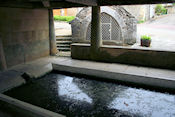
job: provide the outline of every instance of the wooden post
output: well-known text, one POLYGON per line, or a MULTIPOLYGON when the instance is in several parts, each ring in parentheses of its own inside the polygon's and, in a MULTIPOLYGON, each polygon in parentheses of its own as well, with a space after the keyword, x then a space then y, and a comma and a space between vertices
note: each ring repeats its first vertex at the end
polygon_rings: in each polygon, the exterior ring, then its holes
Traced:
POLYGON ((7 68, 6 61, 4 53, 3 44, 3 42, 0 36, 0 70, 6 70, 7 68))
POLYGON ((98 54, 100 46, 102 45, 101 32, 101 15, 100 6, 92 6, 92 14, 91 29, 91 56, 94 57, 98 54))
POLYGON ((54 22, 53 13, 53 9, 49 9, 49 33, 50 47, 50 55, 56 55, 58 51, 56 45, 56 40, 55 33, 54 22))

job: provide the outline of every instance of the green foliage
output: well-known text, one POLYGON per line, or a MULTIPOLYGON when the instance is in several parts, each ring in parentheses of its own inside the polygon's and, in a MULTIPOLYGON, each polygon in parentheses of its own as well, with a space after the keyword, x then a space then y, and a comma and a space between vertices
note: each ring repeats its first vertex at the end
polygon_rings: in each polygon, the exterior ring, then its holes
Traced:
POLYGON ((158 15, 167 14, 167 10, 163 5, 159 4, 157 6, 156 4, 155 13, 158 15))
POLYGON ((144 20, 140 20, 136 23, 140 24, 146 22, 144 20))
POLYGON ((147 35, 142 35, 141 38, 143 40, 151 40, 151 37, 147 35))
POLYGON ((75 16, 60 16, 56 15, 55 17, 54 15, 54 20, 59 21, 64 21, 69 22, 75 19, 75 16))
POLYGON ((162 14, 167 14, 167 9, 165 8, 162 9, 162 14))

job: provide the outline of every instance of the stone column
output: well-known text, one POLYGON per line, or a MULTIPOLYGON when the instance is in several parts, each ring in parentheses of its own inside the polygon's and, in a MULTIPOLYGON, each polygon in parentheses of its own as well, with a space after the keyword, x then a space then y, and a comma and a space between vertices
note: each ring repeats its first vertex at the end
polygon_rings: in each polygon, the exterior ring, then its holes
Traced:
POLYGON ((101 15, 100 6, 92 6, 92 14, 91 29, 91 55, 93 58, 96 57, 99 51, 100 46, 102 45, 101 32, 101 22, 100 18, 101 20, 101 15))
POLYGON ((55 31, 54 24, 53 11, 52 9, 49 9, 49 33, 50 47, 50 55, 56 55, 58 51, 56 46, 56 42, 55 31))
POLYGON ((5 55, 4 54, 3 45, 1 37, 0 38, 0 70, 4 70, 7 69, 5 55))

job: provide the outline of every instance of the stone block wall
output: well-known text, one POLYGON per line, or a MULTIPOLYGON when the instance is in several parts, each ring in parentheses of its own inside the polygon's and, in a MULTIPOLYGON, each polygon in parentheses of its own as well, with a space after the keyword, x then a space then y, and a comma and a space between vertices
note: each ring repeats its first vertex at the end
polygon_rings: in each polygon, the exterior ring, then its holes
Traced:
POLYGON ((137 21, 143 21, 141 20, 146 21, 152 18, 152 16, 153 18, 155 14, 154 7, 155 9, 155 5, 151 4, 152 5, 125 5, 121 6, 123 7, 137 19, 137 21))
POLYGON ((72 44, 71 47, 71 56, 73 59, 88 60, 98 61, 103 62, 116 63, 129 64, 139 66, 153 67, 157 68, 170 69, 175 70, 175 52, 161 51, 157 50, 139 49, 130 48, 124 47, 106 46, 101 46, 95 58, 91 56, 90 51, 90 44, 72 44))
POLYGON ((41 57, 48 56, 49 54, 49 23, 48 10, 36 9, 32 9, 12 8, 0 8, 0 38, 1 36, 3 46, 4 54, 6 62, 8 68, 12 66, 30 61, 41 57))

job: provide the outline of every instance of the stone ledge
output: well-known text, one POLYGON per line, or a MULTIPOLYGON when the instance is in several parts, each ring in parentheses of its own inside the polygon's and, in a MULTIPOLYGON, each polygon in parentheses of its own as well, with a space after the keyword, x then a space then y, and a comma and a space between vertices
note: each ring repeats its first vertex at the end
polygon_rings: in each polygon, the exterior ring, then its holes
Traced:
POLYGON ((2 94, 0 94, 0 105, 3 105, 3 108, 7 108, 8 109, 7 111, 13 110, 14 112, 19 114, 19 113, 24 116, 31 117, 66 117, 60 114, 55 113, 51 111, 38 107, 22 101, 18 100, 2 94))
POLYGON ((8 70, 10 71, 7 71, 0 73, 0 93, 4 92, 10 89, 21 85, 27 82, 20 76, 24 73, 15 71, 11 70, 8 70))
POLYGON ((71 59, 66 61, 65 60, 64 64, 58 63, 57 62, 53 63, 53 69, 56 70, 60 71, 73 73, 78 74, 94 76, 98 78, 107 79, 125 82, 133 83, 141 85, 146 85, 154 87, 163 88, 175 89, 175 72, 171 70, 167 70, 150 68, 133 66, 128 65, 116 64, 103 63, 86 61, 74 60, 71 59))
POLYGON ((26 63, 27 64, 21 64, 13 67, 3 72, 0 72, 0 93, 4 92, 11 89, 26 83, 29 79, 29 81, 33 79, 33 78, 37 78, 41 77, 46 74, 52 71, 52 66, 51 61, 55 60, 55 57, 46 57, 44 58, 38 59, 34 61, 26 63), (22 76, 26 76, 27 74, 27 79, 24 77, 22 76))
POLYGON ((174 62, 175 56, 175 52, 165 51, 157 50, 141 49, 124 47, 114 46, 103 46, 101 47, 96 55, 96 57, 91 57, 90 50, 90 44, 81 44, 77 43, 71 45, 71 57, 74 59, 89 60, 106 62, 111 63, 118 63, 134 65, 140 66, 151 67, 167 69, 171 69, 175 70, 175 60, 174 62))
MULTIPOLYGON (((102 45, 101 48, 106 48, 117 49, 121 49, 134 50, 138 50, 151 51, 164 52, 170 52, 175 53, 175 51, 171 50, 173 51, 162 50, 150 48, 143 48, 129 47, 125 46, 127 47, 123 46, 119 46, 115 45, 116 46, 110 45, 102 45)), ((90 47, 90 44, 82 43, 74 43, 70 45, 73 46, 83 46, 90 47)))

